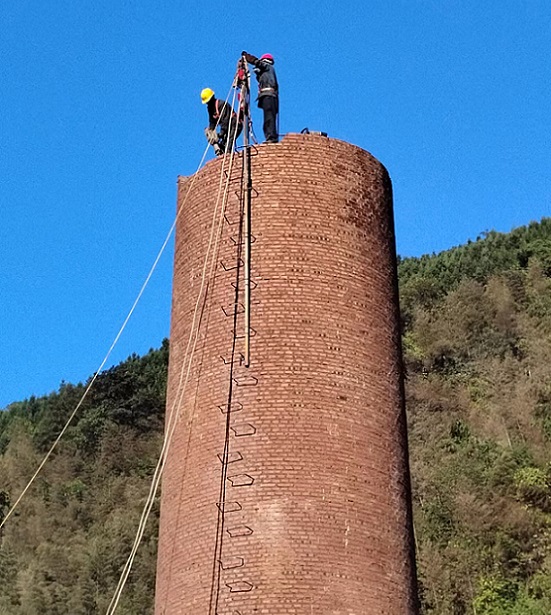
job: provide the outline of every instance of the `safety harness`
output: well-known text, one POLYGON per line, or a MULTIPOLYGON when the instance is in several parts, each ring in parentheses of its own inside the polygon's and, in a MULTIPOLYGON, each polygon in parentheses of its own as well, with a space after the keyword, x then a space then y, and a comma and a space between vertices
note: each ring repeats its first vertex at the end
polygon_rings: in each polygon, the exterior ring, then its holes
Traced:
MULTIPOLYGON (((219 119, 221 115, 221 111, 219 107, 220 100, 216 98, 215 103, 215 114, 213 115, 213 119, 217 120, 219 119)), ((237 115, 233 109, 232 108, 231 113, 232 120, 236 119, 236 120, 238 124, 242 124, 242 120, 243 120, 241 113, 240 113, 238 117, 237 115)), ((225 101, 222 108, 226 105, 225 101)))

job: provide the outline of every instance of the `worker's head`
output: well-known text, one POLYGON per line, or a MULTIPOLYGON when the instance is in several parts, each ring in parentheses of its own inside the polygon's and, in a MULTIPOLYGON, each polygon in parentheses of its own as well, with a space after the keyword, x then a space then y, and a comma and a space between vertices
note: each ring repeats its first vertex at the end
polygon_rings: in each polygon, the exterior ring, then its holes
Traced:
POLYGON ((265 54, 261 56, 260 60, 266 61, 272 64, 274 64, 274 59, 272 55, 270 54, 265 54))
POLYGON ((202 104, 206 104, 215 96, 215 92, 212 89, 208 88, 204 88, 201 92, 201 98, 202 104))

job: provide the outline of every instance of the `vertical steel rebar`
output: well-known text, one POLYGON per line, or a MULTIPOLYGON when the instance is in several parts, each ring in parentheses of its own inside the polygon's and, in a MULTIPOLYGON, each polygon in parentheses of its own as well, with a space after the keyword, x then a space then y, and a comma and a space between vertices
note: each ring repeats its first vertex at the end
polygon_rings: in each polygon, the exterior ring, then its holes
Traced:
POLYGON ((245 186, 244 205, 244 226, 243 230, 244 244, 243 258, 244 264, 244 306, 245 310, 244 315, 245 338, 244 351, 244 363, 246 367, 250 367, 250 357, 251 351, 250 347, 251 331, 251 221, 251 200, 252 184, 250 154, 250 111, 249 106, 250 84, 250 77, 245 59, 243 56, 244 78, 242 83, 241 96, 241 106, 243 111, 244 135, 244 182, 245 186))

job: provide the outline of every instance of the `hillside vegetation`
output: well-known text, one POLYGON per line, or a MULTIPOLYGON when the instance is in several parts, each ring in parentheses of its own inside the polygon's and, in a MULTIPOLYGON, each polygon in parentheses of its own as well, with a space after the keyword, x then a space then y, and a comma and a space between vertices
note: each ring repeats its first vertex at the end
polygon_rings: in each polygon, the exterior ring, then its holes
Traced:
MULTIPOLYGON (((546 219, 506 234, 490 232, 472 242, 436 255, 403 259, 399 266, 411 462, 418 564, 423 610, 426 615, 549 615, 551 611, 551 263, 551 220, 546 219)), ((92 615, 105 613, 133 540, 161 442, 168 353, 168 343, 141 358, 134 356, 101 375, 72 427, 0 537, 0 615, 92 615)), ((0 516, 21 491, 82 394, 84 386, 63 384, 55 394, 13 404, 0 414, 0 516)), ((118 612, 122 615, 152 614, 158 510, 154 512, 118 612)))
MULTIPOLYGON (((0 549, 0 615, 80 615, 105 614, 132 545, 161 445, 169 343, 164 342, 161 348, 141 358, 135 356, 102 374, 96 381, 75 422, 19 507, 17 514, 6 523, 0 549)), ((11 500, 19 495, 81 397, 85 387, 63 384, 56 394, 11 405, 0 417, 0 516, 6 512, 11 500)), ((118 611, 126 615, 144 615, 151 612, 155 575, 158 509, 154 512, 118 611)))

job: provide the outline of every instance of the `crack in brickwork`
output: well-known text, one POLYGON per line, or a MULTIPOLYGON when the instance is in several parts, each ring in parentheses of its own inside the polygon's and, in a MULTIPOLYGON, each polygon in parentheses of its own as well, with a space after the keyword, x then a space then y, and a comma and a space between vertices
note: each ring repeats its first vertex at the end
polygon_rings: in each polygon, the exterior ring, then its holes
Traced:
MULTIPOLYGON (((156 600, 156 615, 208 615, 218 510, 223 510, 225 526, 220 563, 220 589, 217 615, 417 615, 417 607, 409 478, 397 306, 396 271, 391 185, 385 168, 367 152, 344 142, 311 135, 288 135, 277 145, 261 145, 251 160, 253 181, 252 312, 251 368, 246 369, 238 352, 233 362, 233 389, 225 503, 218 502, 224 440, 233 329, 239 199, 235 192, 229 202, 215 282, 206 309, 207 334, 202 330, 180 423, 175 433, 163 477, 156 600)), ((201 170, 177 227, 171 333, 168 409, 173 400, 190 327, 222 160, 216 159, 201 170)), ((236 314, 238 336, 242 335, 243 314, 240 306, 236 314)), ((179 184, 179 203, 190 182, 182 177, 179 184)), ((238 186, 241 169, 237 163, 230 180, 238 186)))

